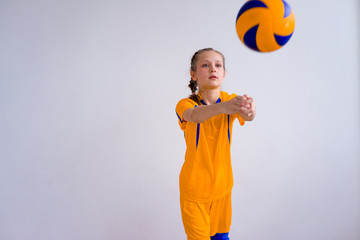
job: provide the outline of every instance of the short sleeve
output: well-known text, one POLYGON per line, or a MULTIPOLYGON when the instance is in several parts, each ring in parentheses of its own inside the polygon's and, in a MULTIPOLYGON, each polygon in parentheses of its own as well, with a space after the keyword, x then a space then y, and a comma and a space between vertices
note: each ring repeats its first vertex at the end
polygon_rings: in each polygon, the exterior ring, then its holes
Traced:
POLYGON ((235 116, 238 120, 241 126, 243 126, 245 124, 245 120, 240 116, 241 115, 237 113, 236 115, 235 113, 235 116))
MULTIPOLYGON (((240 116, 241 115, 237 113, 233 115, 238 119, 238 120, 241 126, 243 126, 245 124, 245 120, 240 116)), ((230 100, 237 96, 236 94, 231 94, 228 99, 229 100, 230 100)))
POLYGON ((188 98, 186 98, 181 100, 180 100, 176 106, 176 114, 178 118, 178 122, 181 129, 181 130, 185 130, 187 123, 183 118, 183 114, 187 109, 197 107, 197 104, 192 100, 188 98))

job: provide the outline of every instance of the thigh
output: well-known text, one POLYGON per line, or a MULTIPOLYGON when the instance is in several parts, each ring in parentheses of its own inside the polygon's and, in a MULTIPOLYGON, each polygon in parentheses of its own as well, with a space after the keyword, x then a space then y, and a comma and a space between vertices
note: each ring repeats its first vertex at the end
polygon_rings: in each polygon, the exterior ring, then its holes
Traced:
POLYGON ((201 203, 189 201, 185 199, 181 198, 180 200, 182 219, 185 231, 189 240, 210 240, 210 203, 201 203))
POLYGON ((232 214, 231 195, 231 193, 226 196, 220 199, 213 202, 211 206, 210 217, 211 228, 210 231, 211 236, 213 236, 218 233, 228 233, 230 230, 232 214))

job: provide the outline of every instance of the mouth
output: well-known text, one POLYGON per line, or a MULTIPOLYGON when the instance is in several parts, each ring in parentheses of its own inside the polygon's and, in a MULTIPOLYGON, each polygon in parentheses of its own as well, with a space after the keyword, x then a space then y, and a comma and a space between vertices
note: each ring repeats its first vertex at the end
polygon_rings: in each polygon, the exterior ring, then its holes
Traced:
POLYGON ((213 75, 208 78, 213 80, 218 78, 214 75, 213 75))

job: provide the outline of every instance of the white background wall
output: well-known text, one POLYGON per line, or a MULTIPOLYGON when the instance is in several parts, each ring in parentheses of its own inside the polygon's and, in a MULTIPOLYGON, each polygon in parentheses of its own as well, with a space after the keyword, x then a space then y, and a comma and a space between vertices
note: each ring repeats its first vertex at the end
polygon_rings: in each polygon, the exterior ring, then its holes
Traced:
POLYGON ((32 1, 0 0, 0 240, 45 240, 186 239, 182 225, 179 204, 178 177, 184 158, 185 144, 174 112, 177 101, 190 93, 188 87, 190 58, 196 50, 210 46, 222 51, 226 57, 227 76, 222 87, 226 92, 252 95, 257 103, 257 119, 243 127, 234 126, 232 152, 235 183, 233 194, 233 219, 231 239, 256 240, 360 240, 360 234, 359 69, 359 3, 355 0, 293 0, 288 2, 296 13, 296 30, 290 42, 281 50, 268 54, 260 54, 247 49, 236 36, 235 19, 238 11, 245 1, 166 1, 72 0, 54 1, 36 0, 32 1))

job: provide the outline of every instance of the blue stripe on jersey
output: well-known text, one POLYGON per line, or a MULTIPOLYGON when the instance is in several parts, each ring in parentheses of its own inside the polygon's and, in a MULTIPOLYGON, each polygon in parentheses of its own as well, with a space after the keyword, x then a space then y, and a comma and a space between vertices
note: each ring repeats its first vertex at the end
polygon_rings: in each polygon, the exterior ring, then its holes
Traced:
MULTIPOLYGON (((199 139, 200 127, 200 123, 197 124, 197 128, 196 143, 196 148, 197 150, 199 139)), ((207 105, 203 100, 202 98, 200 101, 202 103, 200 104, 207 105)), ((217 103, 221 102, 221 100, 219 97, 218 100, 215 102, 217 103)), ((197 107, 197 106, 198 105, 194 106, 197 107)))
POLYGON ((179 119, 182 124, 183 122, 183 121, 180 117, 176 111, 176 114, 179 119))
POLYGON ((229 236, 228 238, 229 233, 218 233, 213 236, 211 236, 211 240, 229 240, 229 236))
POLYGON ((197 130, 196 143, 196 150, 198 146, 199 137, 200 127, 200 123, 198 123, 197 126, 197 130))
MULTIPOLYGON (((199 137, 200 125, 198 122, 197 126, 197 130, 196 143, 196 150, 198 146, 199 137)), ((198 105, 193 106, 196 108, 198 105)))
MULTIPOLYGON (((200 132, 200 123, 198 123, 196 131, 196 150, 199 142, 200 132)), ((207 105, 205 101, 202 99, 200 101, 202 105, 207 105)), ((216 99, 216 103, 222 102, 221 101, 221 100, 219 97, 217 101, 216 99)), ((197 106, 198 105, 194 106, 197 107, 197 106)), ((230 132, 229 133, 230 135, 230 132)))
POLYGON ((229 144, 230 142, 230 132, 229 121, 230 117, 229 114, 227 119, 228 121, 228 134, 229 144))

